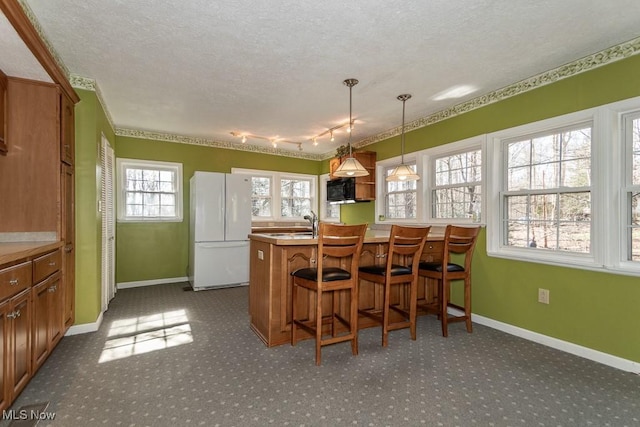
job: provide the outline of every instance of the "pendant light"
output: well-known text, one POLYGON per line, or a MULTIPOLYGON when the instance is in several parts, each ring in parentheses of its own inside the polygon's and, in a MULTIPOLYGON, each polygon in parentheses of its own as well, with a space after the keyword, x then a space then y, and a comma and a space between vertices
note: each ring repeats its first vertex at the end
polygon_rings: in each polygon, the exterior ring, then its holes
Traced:
POLYGON ((359 83, 357 79, 346 79, 343 83, 349 87, 349 137, 348 141, 349 151, 349 157, 344 160, 334 172, 333 175, 337 177, 360 177, 369 175, 369 173, 356 158, 353 157, 351 142, 353 126, 352 113, 352 87, 359 83))
POLYGON ((407 100, 411 98, 411 94, 402 94, 397 97, 398 100, 402 101, 403 105, 402 118, 401 143, 401 164, 395 168, 392 172, 386 179, 388 181, 412 181, 419 180, 420 176, 412 170, 410 166, 404 164, 404 150, 405 128, 405 104, 407 100))

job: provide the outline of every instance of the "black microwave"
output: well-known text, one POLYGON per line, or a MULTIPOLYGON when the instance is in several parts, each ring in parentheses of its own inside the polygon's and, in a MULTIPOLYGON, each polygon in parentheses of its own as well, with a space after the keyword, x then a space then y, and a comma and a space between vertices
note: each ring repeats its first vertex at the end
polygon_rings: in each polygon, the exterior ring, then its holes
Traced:
POLYGON ((327 201, 331 203, 355 203, 355 181, 356 177, 352 177, 348 178, 340 178, 327 181, 327 201))

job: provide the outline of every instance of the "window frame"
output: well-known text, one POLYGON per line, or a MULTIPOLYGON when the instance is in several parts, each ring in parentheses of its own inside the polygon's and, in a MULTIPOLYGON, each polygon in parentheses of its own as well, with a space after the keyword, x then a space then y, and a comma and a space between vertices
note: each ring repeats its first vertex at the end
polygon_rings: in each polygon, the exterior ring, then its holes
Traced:
POLYGON ((376 190, 377 196, 375 210, 375 224, 417 224, 421 222, 422 214, 422 197, 421 184, 423 175, 420 160, 419 162, 420 152, 412 152, 414 153, 404 154, 404 163, 410 165, 415 164, 417 174, 422 178, 416 182, 416 218, 386 218, 388 196, 386 179, 388 170, 392 169, 398 166, 402 163, 402 156, 381 160, 376 163, 376 190))
POLYGON ((310 189, 311 199, 310 205, 312 210, 317 212, 318 200, 318 175, 303 174, 275 171, 236 168, 232 168, 232 173, 237 174, 248 175, 252 177, 267 177, 271 179, 272 186, 271 187, 271 214, 269 217, 255 216, 252 215, 252 221, 257 222, 295 222, 304 221, 304 215, 299 217, 286 217, 281 215, 281 181, 285 179, 306 180, 310 181, 311 187, 310 189))
POLYGON ((342 204, 335 203, 331 205, 327 200, 327 182, 330 181, 330 173, 319 175, 318 201, 319 211, 319 219, 324 222, 336 223, 340 223, 341 219, 340 217, 342 204), (338 217, 328 217, 327 213, 329 205, 337 207, 338 211, 338 217))
POLYGON ((424 204, 423 209, 425 213, 425 219, 430 223, 441 225, 451 224, 466 225, 482 225, 486 215, 486 207, 487 203, 486 194, 487 161, 486 146, 486 139, 485 135, 480 135, 435 147, 430 149, 424 150, 422 157, 423 164, 423 169, 430 172, 423 176, 423 182, 424 204), (481 186, 480 208, 479 216, 476 218, 436 218, 433 214, 433 192, 437 188, 435 175, 436 171, 435 164, 439 159, 477 150, 479 150, 482 156, 480 188, 481 186))
POLYGON ((614 268, 629 274, 640 275, 640 261, 634 261, 630 259, 630 250, 627 232, 630 208, 628 194, 634 191, 640 191, 640 184, 633 185, 632 176, 633 171, 632 162, 632 136, 627 133, 626 122, 631 118, 640 119, 640 98, 635 98, 631 101, 617 103, 618 108, 613 112, 615 121, 615 130, 618 134, 618 150, 613 152, 613 156, 620 171, 618 178, 618 186, 616 194, 618 194, 618 241, 617 250, 611 251, 614 257, 609 263, 614 268))
POLYGON ((487 160, 493 165, 491 174, 487 175, 487 196, 490 202, 487 206, 488 229, 492 231, 487 233, 487 253, 491 256, 524 261, 592 269, 602 268, 602 219, 601 215, 603 211, 602 188, 602 153, 602 129, 603 120, 597 109, 593 108, 547 119, 495 132, 487 135, 487 160), (585 123, 591 123, 591 184, 590 188, 591 206, 591 220, 590 243, 591 250, 589 254, 573 252, 538 250, 505 245, 505 230, 502 226, 506 208, 505 203, 506 183, 506 162, 504 150, 507 143, 519 138, 526 138, 533 135, 551 132, 585 123))
POLYGON ((138 222, 142 223, 157 222, 163 223, 183 221, 183 170, 182 163, 148 160, 124 158, 116 158, 117 182, 118 189, 117 194, 117 221, 122 222, 133 223, 138 222), (176 214, 171 217, 135 217, 126 215, 126 170, 133 168, 155 170, 170 171, 174 174, 175 182, 175 203, 176 214))

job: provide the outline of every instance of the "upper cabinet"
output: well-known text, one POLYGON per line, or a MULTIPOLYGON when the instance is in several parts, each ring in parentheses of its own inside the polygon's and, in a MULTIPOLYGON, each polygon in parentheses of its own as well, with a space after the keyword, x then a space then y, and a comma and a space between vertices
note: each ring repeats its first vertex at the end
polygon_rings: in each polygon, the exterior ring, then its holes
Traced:
MULTIPOLYGON (((376 152, 370 151, 360 151, 356 152, 353 152, 353 157, 360 162, 365 169, 369 172, 369 176, 359 177, 355 177, 356 191, 356 201, 370 201, 375 200, 376 194, 376 190, 375 186, 376 180, 375 170, 376 160, 376 152)), ((349 156, 347 155, 338 158, 338 157, 330 159, 330 179, 335 179, 334 173, 343 160, 349 156)))
POLYGON ((12 77, 8 77, 7 102, 12 107, 7 111, 6 136, 9 147, 8 153, 0 157, 0 217, 0 232, 45 232, 60 236, 60 133, 60 92, 57 85, 12 77))
POLYGON ((6 122, 7 100, 7 78, 5 74, 0 70, 0 154, 6 154, 7 150, 6 131, 6 122))

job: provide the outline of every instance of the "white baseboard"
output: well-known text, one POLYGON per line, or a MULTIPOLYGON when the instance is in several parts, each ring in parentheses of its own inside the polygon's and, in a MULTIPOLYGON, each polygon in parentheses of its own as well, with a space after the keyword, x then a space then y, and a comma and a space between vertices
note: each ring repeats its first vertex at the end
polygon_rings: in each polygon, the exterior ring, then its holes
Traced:
POLYGON ((141 281, 125 282, 117 283, 117 289, 123 289, 140 287, 174 283, 184 282, 188 282, 188 277, 184 277, 168 278, 160 279, 156 279, 141 281))
POLYGON ((88 323, 77 325, 72 325, 69 329, 64 335, 67 336, 99 331, 98 330, 103 320, 103 313, 101 312, 98 317, 96 321, 92 323, 88 323))
MULTIPOLYGON (((622 358, 606 353, 558 339, 488 318, 483 316, 472 314, 472 321, 479 324, 544 345, 615 368, 640 375, 640 363, 622 358)), ((452 314, 457 315, 458 311, 449 309, 452 314)))

